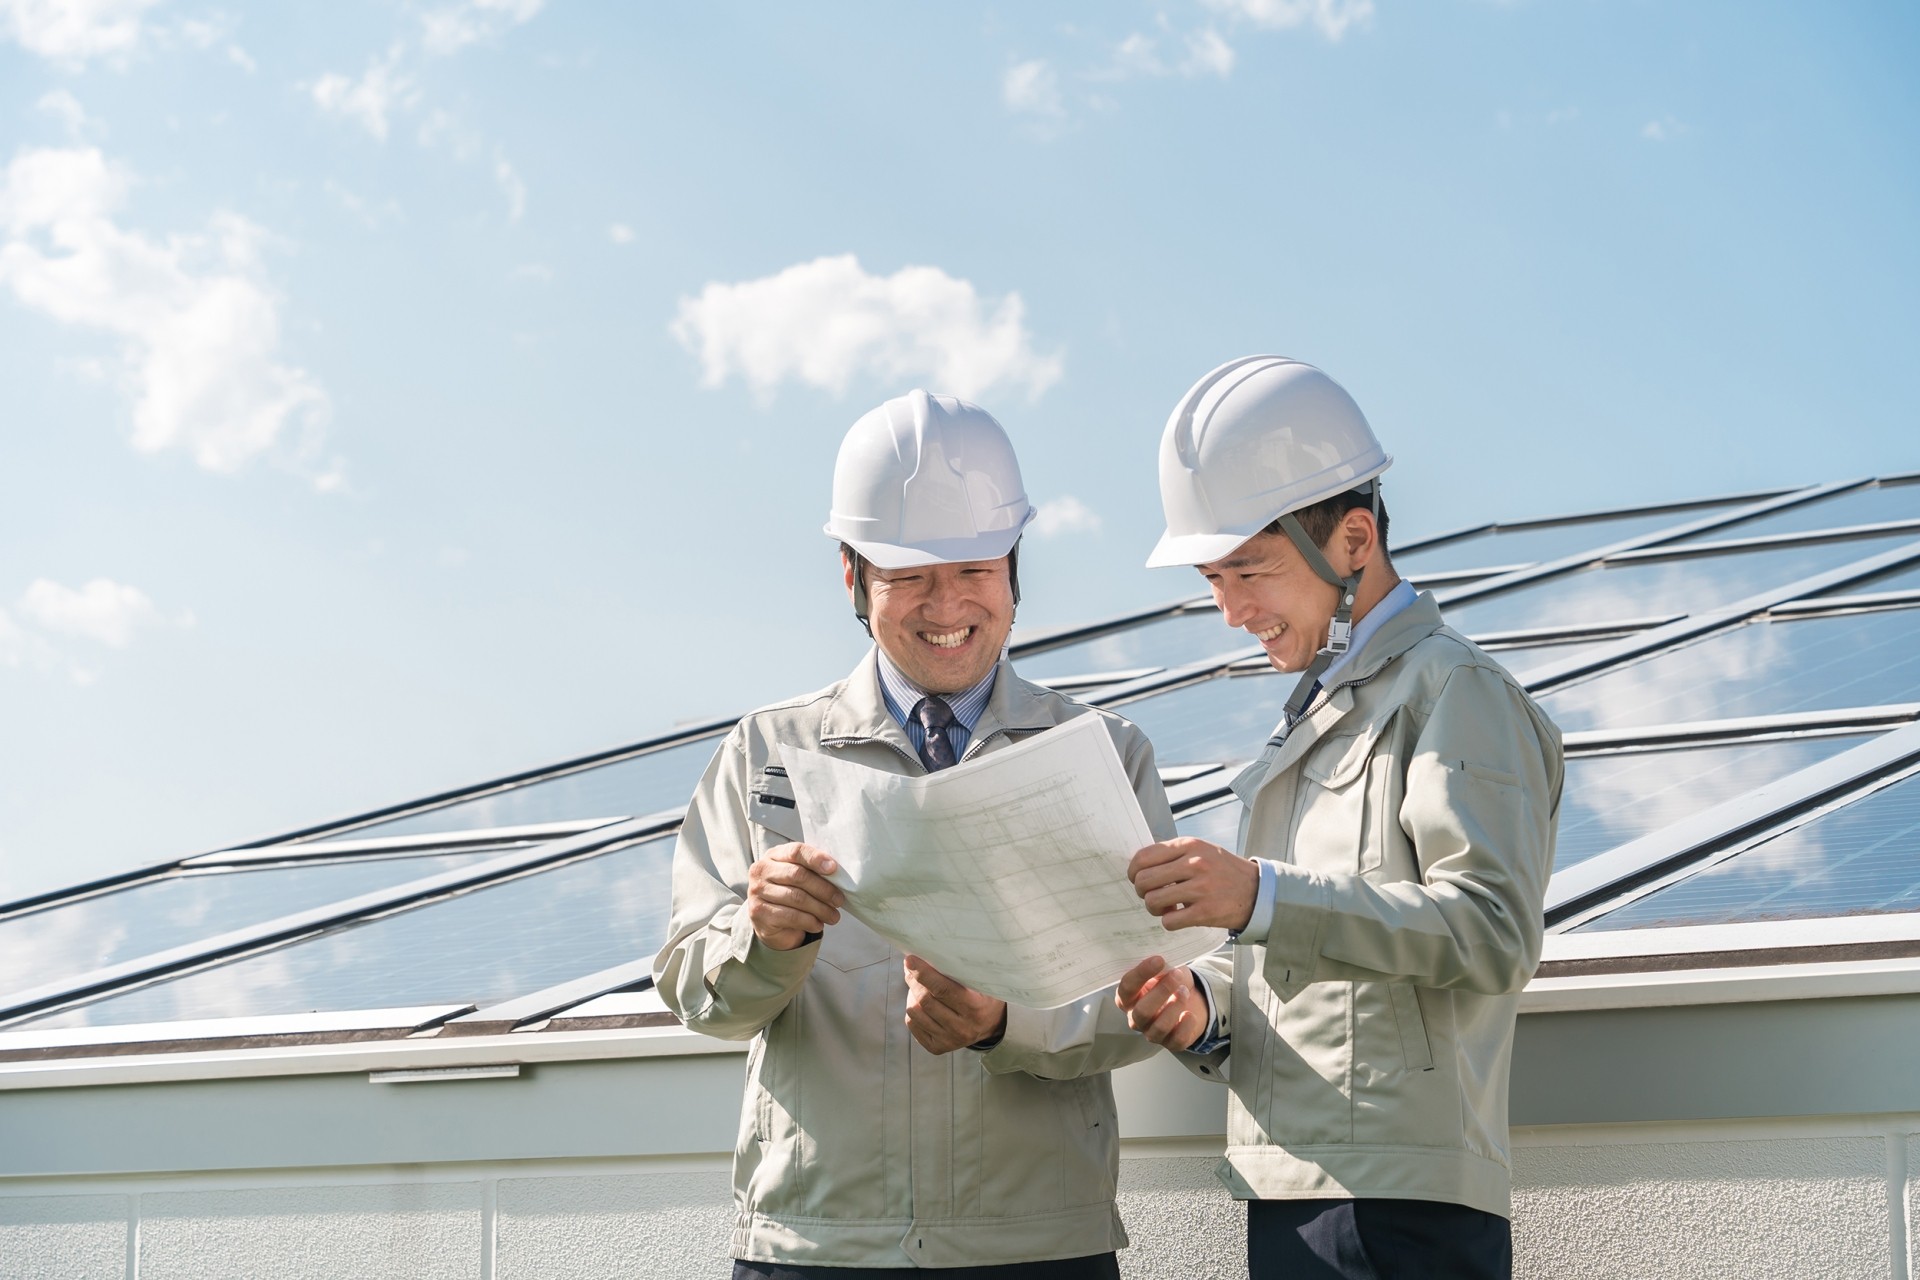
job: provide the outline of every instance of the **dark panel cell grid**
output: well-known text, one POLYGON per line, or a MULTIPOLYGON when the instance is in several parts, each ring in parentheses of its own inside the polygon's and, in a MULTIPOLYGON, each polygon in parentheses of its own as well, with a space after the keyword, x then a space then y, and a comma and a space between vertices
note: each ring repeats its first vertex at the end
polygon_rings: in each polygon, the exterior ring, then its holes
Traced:
POLYGON ((1393 554, 1394 567, 1404 575, 1545 562, 1605 546, 1646 533, 1686 525, 1725 508, 1702 508, 1491 531, 1459 539, 1431 548, 1393 554))
POLYGON ((664 941, 670 896, 671 837, 628 846, 184 976, 25 1024, 37 1027, 103 1025, 463 1003, 484 1005, 531 992, 610 966, 651 956, 664 941))
POLYGON ((659 812, 685 805, 721 739, 710 737, 368 826, 316 835, 315 840, 340 840, 493 828, 559 821, 636 816, 659 812))
POLYGON ((1726 631, 1550 693, 1542 699, 1542 706, 1564 730, 1611 729, 1666 723, 1825 710, 1920 700, 1920 608, 1907 608, 1842 616, 1762 620, 1726 631))
POLYGON ((1920 911, 1920 777, 1910 777, 1765 842, 1580 927, 1585 930, 1613 930, 1920 911))

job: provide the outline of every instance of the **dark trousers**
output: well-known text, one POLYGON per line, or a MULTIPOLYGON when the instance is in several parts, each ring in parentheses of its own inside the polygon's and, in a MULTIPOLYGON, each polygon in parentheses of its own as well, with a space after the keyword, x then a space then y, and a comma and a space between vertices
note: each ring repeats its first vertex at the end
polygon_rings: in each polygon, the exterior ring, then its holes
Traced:
POLYGON ((1510 1223, 1504 1218, 1460 1205, 1407 1199, 1363 1199, 1355 1200, 1256 1200, 1248 1202, 1248 1269, 1250 1280, 1481 1280, 1510 1280, 1512 1268, 1510 1223))
POLYGON ((937 1269, 899 1268, 848 1268, 824 1266, 787 1266, 783 1264, 735 1261, 732 1280, 928 1280, 932 1276, 944 1280, 1119 1280, 1120 1274, 1115 1253, 1108 1253, 1064 1260, 937 1269))

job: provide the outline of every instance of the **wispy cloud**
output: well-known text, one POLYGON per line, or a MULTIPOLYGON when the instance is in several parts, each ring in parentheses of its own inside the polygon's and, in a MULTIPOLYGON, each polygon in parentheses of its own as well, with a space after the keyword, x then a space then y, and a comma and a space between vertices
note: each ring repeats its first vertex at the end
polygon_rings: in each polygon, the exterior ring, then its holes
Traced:
POLYGON ((494 177, 507 201, 510 222, 518 223, 526 213, 527 191, 525 184, 511 163, 502 155, 496 152, 494 167, 494 177))
POLYGON ((194 619, 190 611, 163 612, 143 590, 105 578, 96 578, 75 589, 45 578, 33 581, 17 601, 13 613, 0 607, 0 666, 44 673, 63 673, 80 685, 93 683, 98 673, 82 662, 64 642, 122 650, 130 647, 138 636, 152 630, 192 628, 194 619))
POLYGON ((377 139, 383 141, 388 137, 391 117, 396 110, 414 107, 421 101, 421 92, 413 77, 401 68, 403 50, 397 46, 371 60, 358 78, 336 73, 326 73, 310 85, 311 96, 322 112, 358 123, 377 139))
POLYGON ((1670 116, 1648 121, 1642 128, 1640 132, 1641 137, 1652 142, 1665 142, 1683 136, 1688 130, 1684 124, 1670 116))
POLYGON ((635 234, 632 228, 626 224, 617 222, 609 225, 608 230, 608 237, 611 243, 618 246, 625 246, 631 244, 635 239, 635 234))
POLYGON ((1102 527, 1099 515, 1074 495, 1064 495, 1040 504, 1030 527, 1032 536, 1044 539, 1066 534, 1096 532, 1102 527))
POLYGON ((1350 30, 1370 25, 1374 12, 1374 0, 1202 0, 1206 7, 1267 29, 1283 30, 1309 26, 1331 41, 1340 41, 1350 30))
POLYGON ((122 62, 135 52, 147 34, 146 15, 163 0, 0 0, 0 34, 36 55, 75 70, 96 58, 122 62))
POLYGON ((1012 292, 992 306, 971 283, 931 266, 908 266, 888 276, 869 274, 851 254, 814 259, 763 278, 737 283, 708 283, 698 297, 683 297, 670 331, 686 348, 700 356, 703 385, 715 389, 738 375, 764 400, 789 380, 843 395, 856 378, 869 378, 890 385, 923 378, 932 390, 972 397, 1001 386, 1021 387, 1035 398, 1061 376, 1062 356, 1037 352, 1026 326, 1022 297, 1012 292))
POLYGON ((1065 111, 1057 73, 1045 59, 1032 59, 1017 63, 1007 69, 1002 79, 1002 101, 1011 112, 1045 120, 1056 120, 1064 117, 1065 111))
POLYGON ((1215 29, 1208 27, 1178 37, 1168 33, 1157 37, 1135 31, 1116 46, 1111 67, 1088 74, 1091 79, 1116 80, 1173 76, 1226 78, 1231 75, 1236 59, 1235 51, 1215 29), (1163 48, 1169 42, 1176 46, 1176 53, 1170 56, 1163 48))
POLYGON ((109 335, 121 342, 119 378, 133 399, 133 445, 144 453, 184 448, 208 471, 233 472, 293 434, 291 458, 309 470, 317 453, 329 407, 327 396, 310 374, 280 357, 280 303, 267 283, 261 257, 268 236, 258 227, 233 213, 215 213, 202 233, 156 237, 117 222, 131 179, 96 148, 25 149, 15 156, 0 181, 0 283, 27 307, 68 325, 109 335))
POLYGON ((545 0, 465 0, 458 3, 430 10, 422 15, 422 43, 429 53, 445 56, 531 20, 543 9, 545 0))
POLYGON ((66 89, 55 89, 41 96, 35 103, 36 110, 57 120, 70 140, 78 141, 86 135, 92 123, 90 118, 77 98, 66 89))

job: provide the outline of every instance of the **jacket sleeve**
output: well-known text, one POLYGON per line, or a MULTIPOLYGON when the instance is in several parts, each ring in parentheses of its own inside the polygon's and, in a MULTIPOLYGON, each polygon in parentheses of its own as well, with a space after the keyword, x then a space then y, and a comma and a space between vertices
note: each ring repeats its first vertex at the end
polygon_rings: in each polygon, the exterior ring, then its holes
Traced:
POLYGON ((1398 821, 1414 847, 1421 879, 1377 884, 1358 875, 1315 872, 1278 862, 1277 898, 1265 950, 1266 977, 1273 983, 1378 979, 1491 994, 1517 993, 1531 979, 1540 957, 1543 930, 1542 905, 1550 869, 1563 771, 1558 731, 1531 702, 1497 670, 1467 664, 1451 671, 1409 753, 1398 821))
POLYGON ((767 947, 752 932, 745 905, 748 870, 755 855, 751 825, 747 817, 748 771, 743 722, 727 736, 703 775, 678 836, 673 864, 669 939, 653 961, 655 983, 664 1003, 688 1028, 726 1040, 748 1039, 772 1021, 802 987, 820 948, 817 942, 784 952, 767 947))
MULTIPOLYGON (((999 1044, 984 1054, 983 1066, 995 1075, 1021 1071, 1041 1078, 1062 1079, 1096 1074, 1152 1057, 1159 1049, 1128 1026, 1126 1016, 1116 1005, 1112 986, 1059 1009, 1040 1011, 1009 1005, 1006 1030, 999 1044)), ((1106 721, 1155 840, 1165 840, 1175 833, 1174 823, 1148 740, 1135 726, 1119 717, 1106 715, 1106 721)))

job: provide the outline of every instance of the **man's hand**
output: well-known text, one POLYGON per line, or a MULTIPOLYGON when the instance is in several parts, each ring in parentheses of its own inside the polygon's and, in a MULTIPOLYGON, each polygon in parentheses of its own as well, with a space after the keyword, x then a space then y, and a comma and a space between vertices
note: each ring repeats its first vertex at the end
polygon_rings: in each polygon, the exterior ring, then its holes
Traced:
POLYGON ((837 870, 837 862, 822 850, 798 842, 777 846, 751 865, 748 878, 747 911, 755 935, 773 950, 794 950, 803 945, 808 934, 817 933, 839 920, 845 894, 823 877, 837 870))
POLYGON ((1208 1007, 1204 996, 1197 990, 1198 980, 1189 968, 1168 969, 1160 956, 1150 957, 1133 967, 1121 979, 1115 992, 1115 1004, 1128 1015, 1129 1025, 1153 1043, 1174 1050, 1185 1050, 1202 1039, 1208 1028, 1208 1007))
POLYGON ((907 954, 903 963, 908 992, 905 1023, 916 1041, 929 1052, 938 1055, 962 1049, 1004 1032, 1007 1010, 1005 1002, 974 991, 945 976, 919 957, 907 954))
POLYGON ((1259 888, 1259 868, 1254 861, 1240 857, 1216 845, 1190 837, 1178 837, 1139 849, 1130 862, 1127 875, 1147 907, 1169 931, 1192 926, 1222 927, 1233 930, 1244 928, 1251 916, 1259 888))

